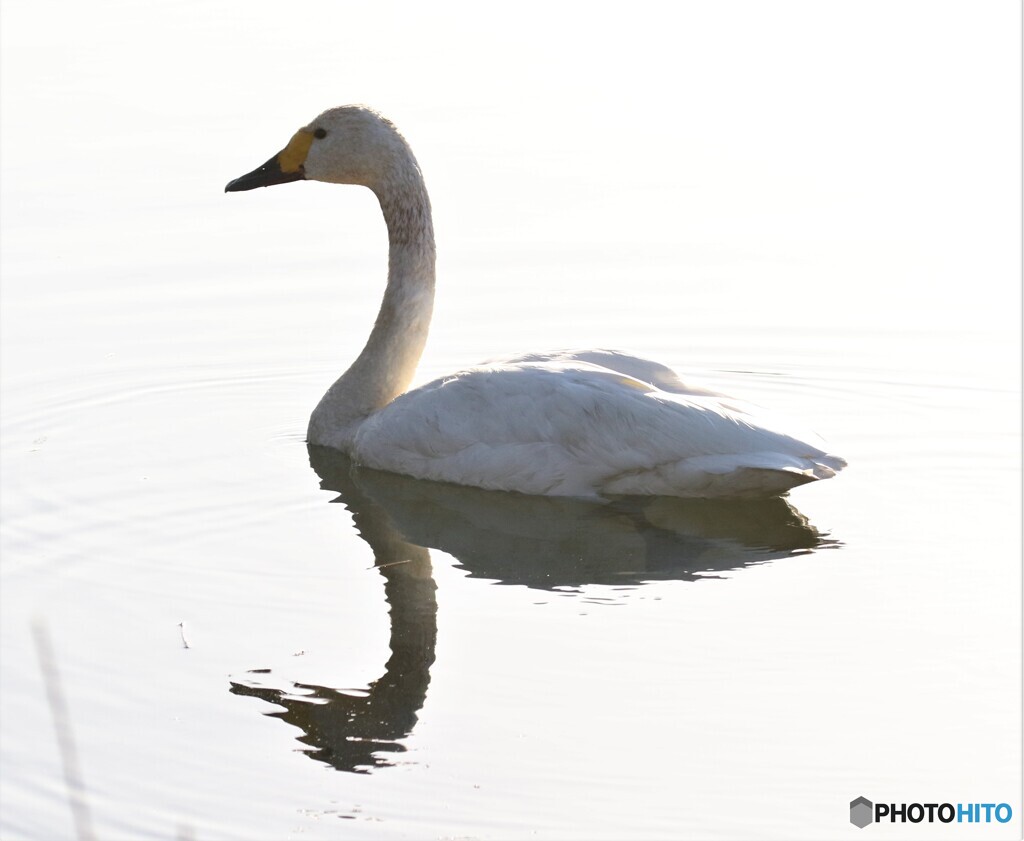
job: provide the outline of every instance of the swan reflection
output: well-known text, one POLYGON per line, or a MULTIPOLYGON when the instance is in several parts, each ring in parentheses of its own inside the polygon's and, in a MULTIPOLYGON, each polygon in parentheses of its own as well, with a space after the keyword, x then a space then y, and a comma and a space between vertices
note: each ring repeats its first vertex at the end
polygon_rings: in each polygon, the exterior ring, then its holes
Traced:
POLYGON ((259 697, 283 709, 267 714, 282 719, 304 731, 299 740, 310 747, 309 755, 342 771, 360 772, 392 764, 391 754, 404 752, 402 740, 411 733, 426 697, 437 637, 437 604, 428 548, 441 549, 471 576, 539 589, 574 589, 589 585, 638 585, 651 580, 693 580, 837 544, 814 529, 800 513, 782 499, 722 501, 663 498, 622 498, 602 504, 565 498, 535 497, 440 484, 355 467, 340 451, 310 446, 310 459, 324 489, 338 493, 337 499, 351 511, 356 528, 372 550, 390 608, 392 654, 381 677, 359 692, 298 683, 282 689, 269 686, 266 673, 250 673, 244 681, 232 681, 232 693, 259 697))

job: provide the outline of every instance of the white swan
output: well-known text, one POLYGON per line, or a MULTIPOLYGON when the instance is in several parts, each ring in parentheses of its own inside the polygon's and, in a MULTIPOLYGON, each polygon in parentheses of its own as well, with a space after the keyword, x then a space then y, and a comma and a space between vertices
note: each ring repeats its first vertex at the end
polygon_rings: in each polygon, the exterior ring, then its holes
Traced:
POLYGON ((595 496, 626 494, 713 497, 775 496, 799 484, 832 477, 846 462, 826 452, 815 435, 796 437, 778 428, 761 410, 709 391, 684 385, 673 371, 657 363, 609 350, 533 354, 496 361, 461 371, 405 393, 424 348, 433 305, 435 248, 430 205, 422 174, 407 142, 390 122, 365 106, 346 106, 326 111, 294 135, 285 148, 260 168, 229 183, 225 191, 240 191, 303 179, 368 186, 378 196, 390 238, 388 280, 380 312, 366 345, 352 366, 331 386, 311 415, 307 441, 347 452, 358 464, 415 477, 538 495, 595 496))

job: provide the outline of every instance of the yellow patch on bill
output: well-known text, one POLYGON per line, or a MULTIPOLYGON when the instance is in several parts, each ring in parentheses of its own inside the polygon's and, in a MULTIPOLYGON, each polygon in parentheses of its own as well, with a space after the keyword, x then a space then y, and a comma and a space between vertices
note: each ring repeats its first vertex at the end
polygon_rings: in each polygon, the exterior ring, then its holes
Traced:
POLYGON ((278 155, 278 161, 281 171, 287 173, 298 172, 304 164, 305 160, 314 138, 312 133, 305 129, 300 129, 291 139, 287 145, 278 155))

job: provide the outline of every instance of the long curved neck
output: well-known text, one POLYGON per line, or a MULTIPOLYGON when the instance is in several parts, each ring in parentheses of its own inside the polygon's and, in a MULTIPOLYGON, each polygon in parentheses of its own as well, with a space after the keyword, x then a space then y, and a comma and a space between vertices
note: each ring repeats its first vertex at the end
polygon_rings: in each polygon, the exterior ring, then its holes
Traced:
POLYGON ((433 305, 435 278, 435 247, 430 205, 422 175, 410 153, 409 166, 402 169, 398 176, 370 185, 379 200, 387 227, 389 243, 388 282, 379 313, 366 345, 354 363, 328 390, 311 416, 308 433, 308 442, 348 450, 359 424, 372 413, 382 408, 407 389, 425 347, 433 305))

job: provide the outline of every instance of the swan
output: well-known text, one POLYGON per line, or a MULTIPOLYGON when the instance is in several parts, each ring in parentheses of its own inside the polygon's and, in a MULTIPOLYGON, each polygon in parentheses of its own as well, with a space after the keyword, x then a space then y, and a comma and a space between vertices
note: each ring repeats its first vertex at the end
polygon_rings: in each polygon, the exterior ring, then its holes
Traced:
POLYGON ((779 496, 797 485, 833 477, 847 462, 825 450, 815 434, 798 434, 757 407, 708 390, 687 385, 667 366, 617 351, 605 349, 535 353, 496 360, 448 375, 406 392, 427 341, 435 288, 435 245, 430 202, 421 171, 408 143, 391 122, 369 107, 353 105, 329 109, 294 134, 283 149, 262 166, 226 184, 226 193, 306 179, 369 187, 377 196, 387 227, 389 247, 388 278, 381 308, 363 351, 321 399, 309 419, 308 443, 344 451, 359 465, 419 478, 534 495, 589 497, 640 495, 718 498, 779 496))

